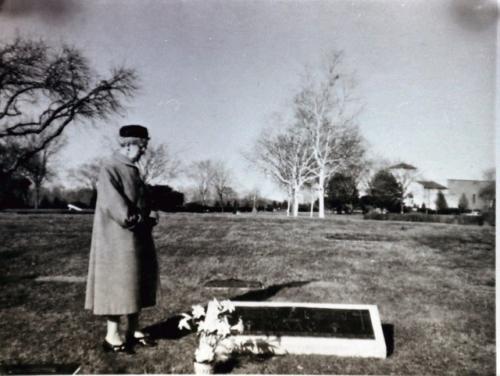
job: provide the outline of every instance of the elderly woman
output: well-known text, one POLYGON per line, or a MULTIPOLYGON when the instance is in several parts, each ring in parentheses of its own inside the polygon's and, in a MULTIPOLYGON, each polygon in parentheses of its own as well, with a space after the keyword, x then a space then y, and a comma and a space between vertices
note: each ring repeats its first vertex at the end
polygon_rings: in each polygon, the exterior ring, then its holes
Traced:
POLYGON ((154 346, 155 342, 139 330, 139 316, 141 308, 155 306, 158 281, 158 267, 155 248, 152 237, 152 227, 157 223, 157 218, 151 216, 145 185, 141 178, 136 163, 146 151, 149 138, 147 128, 137 125, 131 125, 120 128, 120 149, 101 168, 98 184, 98 192, 93 227, 85 303, 85 308, 93 311, 94 315, 102 315, 107 317, 107 331, 103 346, 104 351, 133 353, 134 345, 154 346), (125 338, 120 334, 120 316, 127 316, 127 323, 125 338))

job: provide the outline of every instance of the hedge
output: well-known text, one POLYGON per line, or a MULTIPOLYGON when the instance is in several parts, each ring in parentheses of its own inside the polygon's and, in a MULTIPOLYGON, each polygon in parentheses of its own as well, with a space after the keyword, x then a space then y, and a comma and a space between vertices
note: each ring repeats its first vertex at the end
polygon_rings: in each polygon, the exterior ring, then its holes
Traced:
POLYGON ((473 225, 483 225, 485 221, 489 224, 495 226, 495 221, 494 214, 480 215, 476 216, 462 215, 439 215, 435 214, 413 213, 404 214, 390 213, 382 214, 384 213, 371 212, 363 215, 363 219, 374 220, 408 221, 413 222, 427 222, 440 223, 473 225))

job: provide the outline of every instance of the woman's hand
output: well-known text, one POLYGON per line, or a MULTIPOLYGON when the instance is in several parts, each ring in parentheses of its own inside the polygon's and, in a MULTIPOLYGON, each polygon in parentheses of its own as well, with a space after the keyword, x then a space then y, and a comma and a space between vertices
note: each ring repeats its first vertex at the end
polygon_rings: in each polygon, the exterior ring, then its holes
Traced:
POLYGON ((143 219, 141 215, 137 213, 129 216, 125 221, 125 228, 129 229, 130 230, 134 230, 139 224, 143 222, 143 219))
POLYGON ((159 221, 159 215, 157 211, 152 211, 149 216, 147 221, 150 227, 153 227, 157 225, 159 221))

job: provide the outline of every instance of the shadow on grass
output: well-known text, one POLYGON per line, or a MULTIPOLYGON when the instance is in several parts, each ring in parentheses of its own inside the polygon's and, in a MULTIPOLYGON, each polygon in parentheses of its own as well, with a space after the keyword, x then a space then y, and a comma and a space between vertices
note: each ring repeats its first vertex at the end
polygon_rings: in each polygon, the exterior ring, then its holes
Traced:
POLYGON ((237 296, 230 298, 230 300, 239 301, 264 301, 275 295, 283 289, 287 288, 296 287, 300 287, 308 284, 316 280, 310 280, 308 281, 293 281, 288 283, 272 285, 264 289, 253 290, 237 296))
POLYGON ((0 285, 4 286, 8 284, 12 285, 3 289, 0 295, 0 309, 4 309, 18 307, 26 304, 29 296, 28 291, 30 287, 28 283, 35 279, 38 276, 35 274, 25 274, 21 275, 14 275, 0 276, 0 285))
POLYGON ((389 357, 393 354, 394 350, 394 326, 393 324, 383 323, 382 325, 382 329, 386 345, 387 353, 387 357, 389 357))
POLYGON ((191 331, 179 329, 178 327, 179 321, 184 317, 180 315, 176 315, 167 319, 166 321, 154 324, 143 329, 143 331, 147 334, 153 339, 163 339, 174 340, 179 339, 191 333, 191 331))
POLYGON ((214 368, 213 370, 215 374, 227 374, 232 372, 234 368, 235 368, 241 364, 241 362, 239 358, 235 357, 232 357, 228 360, 223 362, 219 362, 215 363, 214 368))
MULTIPOLYGON (((179 339, 192 333, 190 330, 182 330, 178 328, 179 321, 184 317, 181 315, 175 315, 162 322, 154 324, 144 328, 142 330, 153 339, 160 340, 162 339, 173 340, 179 339)), ((293 287, 299 287, 314 281, 315 280, 309 281, 293 281, 288 283, 273 285, 263 289, 253 290, 231 298, 231 300, 248 301, 263 301, 273 296, 283 289, 293 287)))
POLYGON ((39 274, 25 274, 21 275, 14 275, 0 276, 0 284, 14 283, 18 283, 27 280, 33 280, 40 276, 37 275, 39 274))
POLYGON ((52 374, 72 374, 79 369, 79 365, 75 363, 70 364, 24 364, 4 365, 0 366, 0 370, 1 374, 14 374, 29 375, 52 374))

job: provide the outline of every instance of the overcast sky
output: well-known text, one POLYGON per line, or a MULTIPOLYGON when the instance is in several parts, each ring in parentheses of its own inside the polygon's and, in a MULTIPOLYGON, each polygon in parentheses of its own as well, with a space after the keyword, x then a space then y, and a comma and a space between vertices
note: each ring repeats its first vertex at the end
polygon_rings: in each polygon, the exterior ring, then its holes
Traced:
MULTIPOLYGON (((47 39, 51 44, 70 43, 81 49, 103 75, 112 65, 125 65, 137 69, 141 79, 141 91, 130 104, 129 111, 121 118, 117 117, 109 123, 114 127, 128 123, 140 123, 149 127, 154 141, 167 143, 184 161, 209 159, 226 159, 235 172, 239 190, 261 186, 264 193, 272 193, 272 187, 250 170, 240 152, 250 149, 256 137, 275 112, 283 112, 296 89, 305 64, 315 66, 324 54, 332 50, 344 50, 344 68, 354 74, 358 83, 357 92, 365 106, 359 118, 360 127, 373 155, 396 161, 401 160, 417 166, 425 178, 445 183, 448 178, 481 179, 483 170, 495 165, 495 113, 496 9, 494 0, 400 0, 260 1, 60 0, 0 0, 0 41, 9 41, 16 35, 47 39)), ((73 167, 105 152, 96 141, 97 131, 72 131, 63 157, 66 167, 73 167)))

